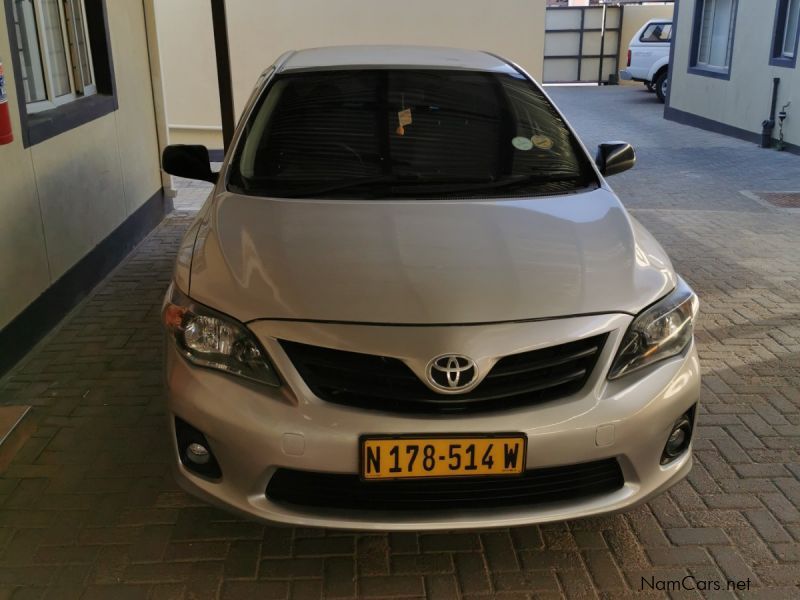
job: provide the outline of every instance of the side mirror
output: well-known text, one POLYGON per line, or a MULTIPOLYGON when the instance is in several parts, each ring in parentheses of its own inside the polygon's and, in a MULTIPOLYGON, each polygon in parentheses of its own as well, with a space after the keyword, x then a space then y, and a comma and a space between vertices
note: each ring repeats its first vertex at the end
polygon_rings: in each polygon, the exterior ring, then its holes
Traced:
POLYGON ((600 171, 603 176, 610 176, 630 169, 635 165, 636 159, 635 151, 629 143, 623 142, 607 142, 599 145, 595 161, 600 171))
POLYGON ((210 159, 207 147, 200 145, 187 145, 177 144, 167 146, 164 150, 162 156, 162 168, 171 175, 215 183, 218 178, 218 173, 211 172, 210 159))

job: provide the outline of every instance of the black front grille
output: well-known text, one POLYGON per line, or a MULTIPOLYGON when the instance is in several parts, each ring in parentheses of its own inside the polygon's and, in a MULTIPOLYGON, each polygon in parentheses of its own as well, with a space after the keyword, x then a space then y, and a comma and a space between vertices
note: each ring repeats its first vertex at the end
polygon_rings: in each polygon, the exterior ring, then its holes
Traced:
POLYGON ((374 410, 414 413, 450 413, 501 410, 557 399, 577 392, 584 386, 595 365, 607 336, 601 335, 547 348, 507 356, 499 360, 478 386, 469 392, 460 394, 440 394, 429 388, 400 359, 338 350, 281 340, 281 345, 312 392, 325 401, 374 410))
POLYGON ((583 464, 531 470, 519 476, 498 476, 471 478, 362 481, 358 475, 309 472, 287 469, 278 469, 269 482, 266 494, 271 501, 285 503, 297 506, 359 510, 430 510, 526 506, 566 500, 577 500, 591 496, 608 494, 622 488, 624 480, 618 461, 612 458, 583 464))

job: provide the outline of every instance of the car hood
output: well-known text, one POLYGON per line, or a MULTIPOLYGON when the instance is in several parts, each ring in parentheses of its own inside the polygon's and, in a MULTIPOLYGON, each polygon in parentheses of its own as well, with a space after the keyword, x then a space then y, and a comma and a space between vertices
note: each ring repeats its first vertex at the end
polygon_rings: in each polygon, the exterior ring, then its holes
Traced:
POLYGON ((658 243, 627 213, 611 190, 601 188, 583 193, 527 199, 490 200, 364 201, 277 199, 220 193, 201 218, 191 264, 190 295, 196 300, 245 322, 257 319, 287 319, 396 324, 460 324, 497 322, 612 312, 636 313, 669 291, 676 284, 672 266, 658 243))

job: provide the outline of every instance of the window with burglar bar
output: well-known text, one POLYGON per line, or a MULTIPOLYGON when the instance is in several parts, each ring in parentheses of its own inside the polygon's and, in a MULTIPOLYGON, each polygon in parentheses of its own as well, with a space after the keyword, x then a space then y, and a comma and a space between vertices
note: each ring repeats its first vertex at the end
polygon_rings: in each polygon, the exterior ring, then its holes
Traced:
POLYGON ((20 73, 28 114, 53 108, 81 97, 97 93, 87 30, 84 0, 11 0, 13 23, 19 57, 20 73))
POLYGON ((699 25, 695 30, 696 46, 695 65, 705 69, 725 72, 729 70, 732 47, 734 23, 737 5, 735 0, 703 0, 699 25))
POLYGON ((778 0, 772 49, 771 64, 780 66, 795 67, 798 49, 798 39, 800 35, 800 0, 778 0))

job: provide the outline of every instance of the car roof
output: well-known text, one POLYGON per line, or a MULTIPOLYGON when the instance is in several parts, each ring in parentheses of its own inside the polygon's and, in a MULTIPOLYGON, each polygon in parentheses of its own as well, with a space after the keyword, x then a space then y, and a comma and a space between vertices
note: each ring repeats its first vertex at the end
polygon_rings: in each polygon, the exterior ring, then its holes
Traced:
POLYGON ((307 49, 291 52, 283 61, 279 72, 307 70, 322 70, 352 68, 413 68, 436 69, 458 69, 503 72, 515 72, 514 67, 503 59, 486 52, 473 50, 439 47, 388 45, 355 45, 351 46, 333 46, 307 49))

